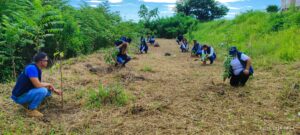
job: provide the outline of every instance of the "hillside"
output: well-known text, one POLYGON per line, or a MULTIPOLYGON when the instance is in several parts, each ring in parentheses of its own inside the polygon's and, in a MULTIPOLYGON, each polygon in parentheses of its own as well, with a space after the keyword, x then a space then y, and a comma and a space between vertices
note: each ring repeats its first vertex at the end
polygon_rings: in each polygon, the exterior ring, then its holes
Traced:
POLYGON ((228 46, 234 45, 238 47, 241 51, 245 52, 251 56, 257 58, 255 66, 260 67, 270 67, 270 65, 274 64, 298 61, 300 60, 300 36, 299 38, 300 30, 300 12, 291 10, 286 12, 278 13, 267 13, 259 11, 250 11, 242 14, 238 16, 232 20, 221 20, 213 21, 205 23, 201 23, 194 27, 187 35, 191 39, 198 39, 202 43, 210 44, 219 49, 219 52, 225 51, 228 46))
MULTIPOLYGON (((187 53, 180 53, 177 44, 174 40, 159 39, 160 48, 151 48, 150 53, 146 55, 136 55, 126 68, 121 69, 111 68, 103 62, 103 58, 100 52, 91 55, 79 57, 64 61, 63 69, 64 95, 64 108, 61 110, 60 97, 54 95, 41 110, 46 116, 42 119, 29 118, 25 116, 21 107, 13 103, 9 98, 13 83, 0 85, 0 134, 50 134, 174 134, 293 134, 300 125, 299 107, 300 101, 299 91, 300 65, 299 61, 287 65, 283 64, 273 65, 268 68, 256 68, 255 75, 244 88, 231 88, 228 83, 222 83, 222 60, 218 59, 215 65, 203 66, 187 53), (111 105, 103 105, 98 108, 88 108, 91 93, 97 89, 100 81, 106 84, 121 84, 131 96, 130 102, 122 107, 111 105), (172 56, 164 56, 167 51, 172 56)), ((59 78, 58 69, 44 71, 44 81, 50 81, 59 87, 59 78)))

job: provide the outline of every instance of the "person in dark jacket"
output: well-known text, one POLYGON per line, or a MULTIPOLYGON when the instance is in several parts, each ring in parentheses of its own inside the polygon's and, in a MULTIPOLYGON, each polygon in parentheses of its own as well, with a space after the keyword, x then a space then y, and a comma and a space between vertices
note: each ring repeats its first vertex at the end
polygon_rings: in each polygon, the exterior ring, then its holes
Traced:
POLYGON ((28 116, 33 117, 43 117, 43 114, 38 111, 37 109, 45 98, 51 96, 51 92, 53 92, 61 96, 62 92, 61 90, 55 89, 53 85, 49 83, 41 82, 42 78, 42 69, 46 68, 48 63, 48 57, 46 53, 40 52, 34 56, 34 63, 30 64, 29 65, 25 67, 24 71, 20 74, 18 78, 15 86, 12 91, 12 94, 11 99, 18 104, 22 105, 26 108, 26 112, 28 116))
POLYGON ((194 45, 192 49, 191 54, 192 57, 195 56, 197 57, 201 55, 202 51, 202 47, 197 41, 197 40, 192 41, 194 42, 194 45))
POLYGON ((231 86, 237 87, 238 86, 244 86, 248 80, 249 78, 249 76, 253 75, 254 71, 252 67, 252 61, 250 57, 243 53, 238 51, 239 50, 235 47, 231 47, 229 51, 229 53, 233 58, 230 63, 230 74, 229 79, 230 77, 230 82, 231 86))
POLYGON ((189 51, 189 47, 188 44, 187 39, 184 38, 181 42, 180 40, 179 46, 180 45, 181 52, 188 52, 189 51))
POLYGON ((142 36, 140 40, 141 44, 140 45, 140 53, 147 53, 148 52, 148 48, 149 48, 146 42, 146 39, 142 36))
POLYGON ((149 43, 152 45, 154 45, 155 41, 155 39, 154 35, 152 35, 149 40, 149 43))
POLYGON ((181 33, 180 36, 179 34, 176 40, 176 41, 178 44, 179 46, 180 44, 180 43, 184 38, 184 37, 181 33))
POLYGON ((217 57, 213 47, 207 45, 203 45, 202 47, 202 51, 200 57, 201 55, 201 62, 202 60, 203 64, 206 64, 206 61, 209 60, 211 65, 212 63, 213 65, 214 60, 215 62, 216 57, 217 57))

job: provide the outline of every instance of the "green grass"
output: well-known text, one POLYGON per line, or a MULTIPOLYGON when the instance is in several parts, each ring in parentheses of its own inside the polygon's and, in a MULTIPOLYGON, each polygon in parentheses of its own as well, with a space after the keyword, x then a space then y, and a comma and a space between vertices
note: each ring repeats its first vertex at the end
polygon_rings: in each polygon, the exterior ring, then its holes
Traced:
POLYGON ((288 63, 300 60, 300 11, 289 11, 282 13, 275 13, 271 14, 259 11, 250 11, 240 15, 232 20, 220 20, 204 23, 200 23, 195 30, 190 34, 186 34, 191 41, 193 37, 203 44, 208 44, 213 46, 217 51, 219 58, 223 59, 227 49, 230 46, 237 46, 240 51, 244 52, 254 59, 254 66, 265 66, 276 63, 288 63))
POLYGON ((153 72, 155 71, 151 68, 153 67, 148 66, 144 66, 140 71, 147 72, 153 72))
POLYGON ((96 91, 94 90, 90 90, 87 105, 90 108, 98 108, 102 106, 102 105, 106 105, 110 104, 118 106, 123 106, 127 104, 131 98, 129 94, 126 93, 123 87, 119 84, 113 84, 106 86, 105 86, 102 84, 101 83, 99 87, 96 91))

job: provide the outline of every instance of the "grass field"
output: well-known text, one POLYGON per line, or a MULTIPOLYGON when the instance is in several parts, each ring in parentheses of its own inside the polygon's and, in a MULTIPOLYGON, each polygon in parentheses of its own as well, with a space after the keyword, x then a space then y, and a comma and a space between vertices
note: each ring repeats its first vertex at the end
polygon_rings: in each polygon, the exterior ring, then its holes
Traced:
MULTIPOLYGON (((14 104, 9 97, 14 83, 0 85, 0 134, 117 134, 285 134, 289 135, 295 134, 300 122, 300 97, 299 81, 300 75, 300 65, 299 61, 287 64, 280 64, 256 68, 254 77, 249 80, 246 87, 240 88, 231 88, 228 82, 223 83, 222 76, 222 60, 218 59, 214 65, 202 66, 200 62, 190 57, 189 53, 180 53, 178 44, 174 40, 158 39, 161 47, 157 48, 150 47, 150 53, 146 55, 134 55, 132 60, 124 69, 113 68, 104 63, 103 55, 100 53, 79 57, 64 61, 63 73, 64 108, 61 108, 60 97, 53 95, 40 110, 46 115, 43 119, 28 118, 21 106, 14 104), (114 104, 107 102, 103 104, 102 100, 97 100, 97 93, 108 89, 99 90, 100 83, 106 86, 117 84, 121 86, 113 89, 117 91, 122 91, 121 97, 122 105, 114 104), (164 56, 168 52, 172 56, 164 56), (90 105, 99 102, 99 105, 90 105)), ((59 74, 57 68, 43 72, 44 81, 54 83, 58 88, 59 84, 59 74)), ((254 57, 253 62, 260 61, 258 57, 254 57)), ((107 95, 103 94, 98 94, 99 98, 107 95)))

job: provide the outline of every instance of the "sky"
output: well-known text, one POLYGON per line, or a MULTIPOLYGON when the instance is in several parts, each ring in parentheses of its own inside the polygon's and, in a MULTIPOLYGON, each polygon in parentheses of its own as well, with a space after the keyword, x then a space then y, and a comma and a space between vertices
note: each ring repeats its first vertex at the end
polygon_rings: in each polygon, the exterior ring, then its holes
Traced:
MULTIPOLYGON (((159 16, 162 17, 171 16, 175 13, 174 9, 176 1, 177 0, 109 0, 110 7, 111 11, 119 11, 121 16, 125 20, 129 20, 138 21, 139 19, 138 14, 139 8, 141 4, 145 4, 150 10, 156 8, 156 6, 159 10, 159 16)), ((216 0, 225 5, 230 9, 228 13, 224 18, 227 19, 232 19, 237 15, 248 10, 265 10, 268 5, 276 5, 280 6, 280 0, 216 0)), ((74 6, 75 7, 80 7, 80 5, 83 1, 88 3, 90 6, 95 7, 99 4, 106 0, 70 0, 70 5, 74 6)))

